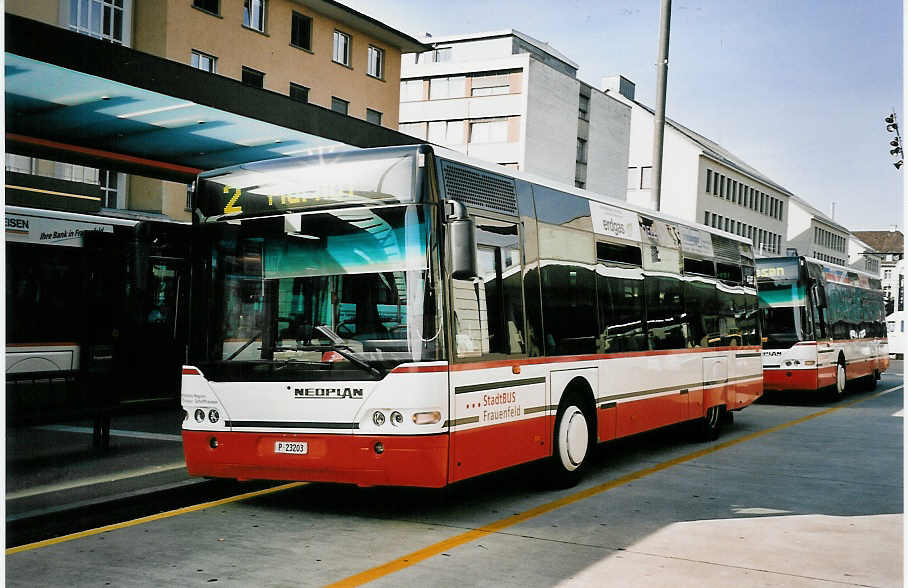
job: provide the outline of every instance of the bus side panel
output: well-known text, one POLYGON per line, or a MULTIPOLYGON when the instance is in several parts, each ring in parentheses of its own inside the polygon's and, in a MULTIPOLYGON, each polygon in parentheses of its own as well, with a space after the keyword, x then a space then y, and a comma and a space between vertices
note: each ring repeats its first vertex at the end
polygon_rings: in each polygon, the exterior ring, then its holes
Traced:
POLYGON ((452 445, 455 457, 451 466, 451 481, 454 482, 545 457, 547 454, 544 436, 541 432, 546 430, 546 416, 540 416, 536 418, 506 422, 502 424, 478 427, 452 433, 452 445))
POLYGON ((452 482, 545 457, 551 453, 546 395, 548 367, 544 365, 524 365, 515 369, 510 362, 501 362, 507 364, 484 368, 475 363, 455 367, 450 373, 452 397, 451 453, 449 471, 452 482))
POLYGON ((618 410, 617 437, 622 437, 665 426, 685 420, 687 412, 688 393, 670 392, 659 396, 633 401, 619 403, 618 410))
POLYGON ((616 437, 621 437, 672 424, 689 419, 691 393, 698 399, 702 380, 700 355, 694 352, 645 352, 635 357, 616 358, 607 360, 607 368, 600 370, 601 379, 600 384, 601 403, 608 403, 613 397, 617 401, 616 428, 616 437))

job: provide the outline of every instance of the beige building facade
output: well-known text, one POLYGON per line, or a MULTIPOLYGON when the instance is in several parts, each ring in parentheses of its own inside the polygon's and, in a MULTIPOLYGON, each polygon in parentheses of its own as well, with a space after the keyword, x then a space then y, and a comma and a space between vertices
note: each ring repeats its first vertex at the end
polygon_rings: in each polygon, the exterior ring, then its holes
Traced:
MULTIPOLYGON (((426 50, 418 40, 337 2, 315 0, 7 0, 5 12, 93 36, 255 86, 395 130, 398 126, 401 53, 426 50)), ((101 170, 96 173, 77 171, 80 177, 97 177, 106 198, 101 206, 165 214, 177 220, 189 220, 185 185, 101 170)), ((37 175, 55 175, 53 162, 36 161, 26 165, 17 159, 16 168, 31 167, 37 175)))

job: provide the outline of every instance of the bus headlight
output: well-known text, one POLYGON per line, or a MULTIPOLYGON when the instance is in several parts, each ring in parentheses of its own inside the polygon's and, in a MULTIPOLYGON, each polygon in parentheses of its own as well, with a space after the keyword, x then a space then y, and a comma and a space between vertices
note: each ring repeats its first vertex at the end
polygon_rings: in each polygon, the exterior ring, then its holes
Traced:
POLYGON ((423 425, 434 424, 439 422, 441 418, 441 411, 430 411, 428 412, 418 412, 413 414, 412 417, 414 424, 423 425))
POLYGON ((208 414, 209 421, 214 424, 218 422, 219 418, 219 412, 215 409, 211 409, 208 414))
POLYGON ((384 414, 380 411, 374 411, 372 418, 373 422, 376 426, 381 427, 385 422, 385 418, 384 414))
POLYGON ((401 413, 397 411, 393 411, 390 416, 390 421, 392 425, 397 426, 401 425, 403 422, 403 417, 401 413))
POLYGON ((205 413, 203 409, 199 408, 197 408, 194 412, 194 417, 196 421, 196 422, 200 423, 204 421, 205 419, 205 413))

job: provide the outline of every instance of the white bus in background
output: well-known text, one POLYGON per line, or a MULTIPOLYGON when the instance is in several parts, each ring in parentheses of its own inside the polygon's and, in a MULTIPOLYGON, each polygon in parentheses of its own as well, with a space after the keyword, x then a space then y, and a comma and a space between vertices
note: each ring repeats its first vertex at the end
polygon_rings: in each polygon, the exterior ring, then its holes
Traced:
POLYGON ((898 359, 903 359, 905 348, 905 329, 904 310, 899 310, 887 316, 887 325, 888 351, 891 358, 898 359))

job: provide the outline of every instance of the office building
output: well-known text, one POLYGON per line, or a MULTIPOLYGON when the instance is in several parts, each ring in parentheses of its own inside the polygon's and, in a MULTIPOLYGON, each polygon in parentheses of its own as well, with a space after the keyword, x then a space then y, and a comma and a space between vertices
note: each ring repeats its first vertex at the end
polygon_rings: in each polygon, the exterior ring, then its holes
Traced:
POLYGON ((432 50, 403 56, 401 71, 400 131, 432 143, 445 146, 467 155, 624 200, 630 120, 630 107, 577 78, 578 65, 551 46, 514 29, 466 35, 424 38, 423 42, 432 44, 432 50))
MULTIPOLYGON (((717 143, 673 120, 666 118, 660 209, 670 214, 721 229, 752 240, 758 256, 784 255, 786 248, 785 238, 788 216, 788 203, 792 193, 717 143)), ((635 100, 635 84, 622 75, 603 79, 603 90, 620 99, 631 108, 631 134, 628 160, 627 201, 648 208, 656 208, 652 185, 652 165, 654 110, 635 100)))

